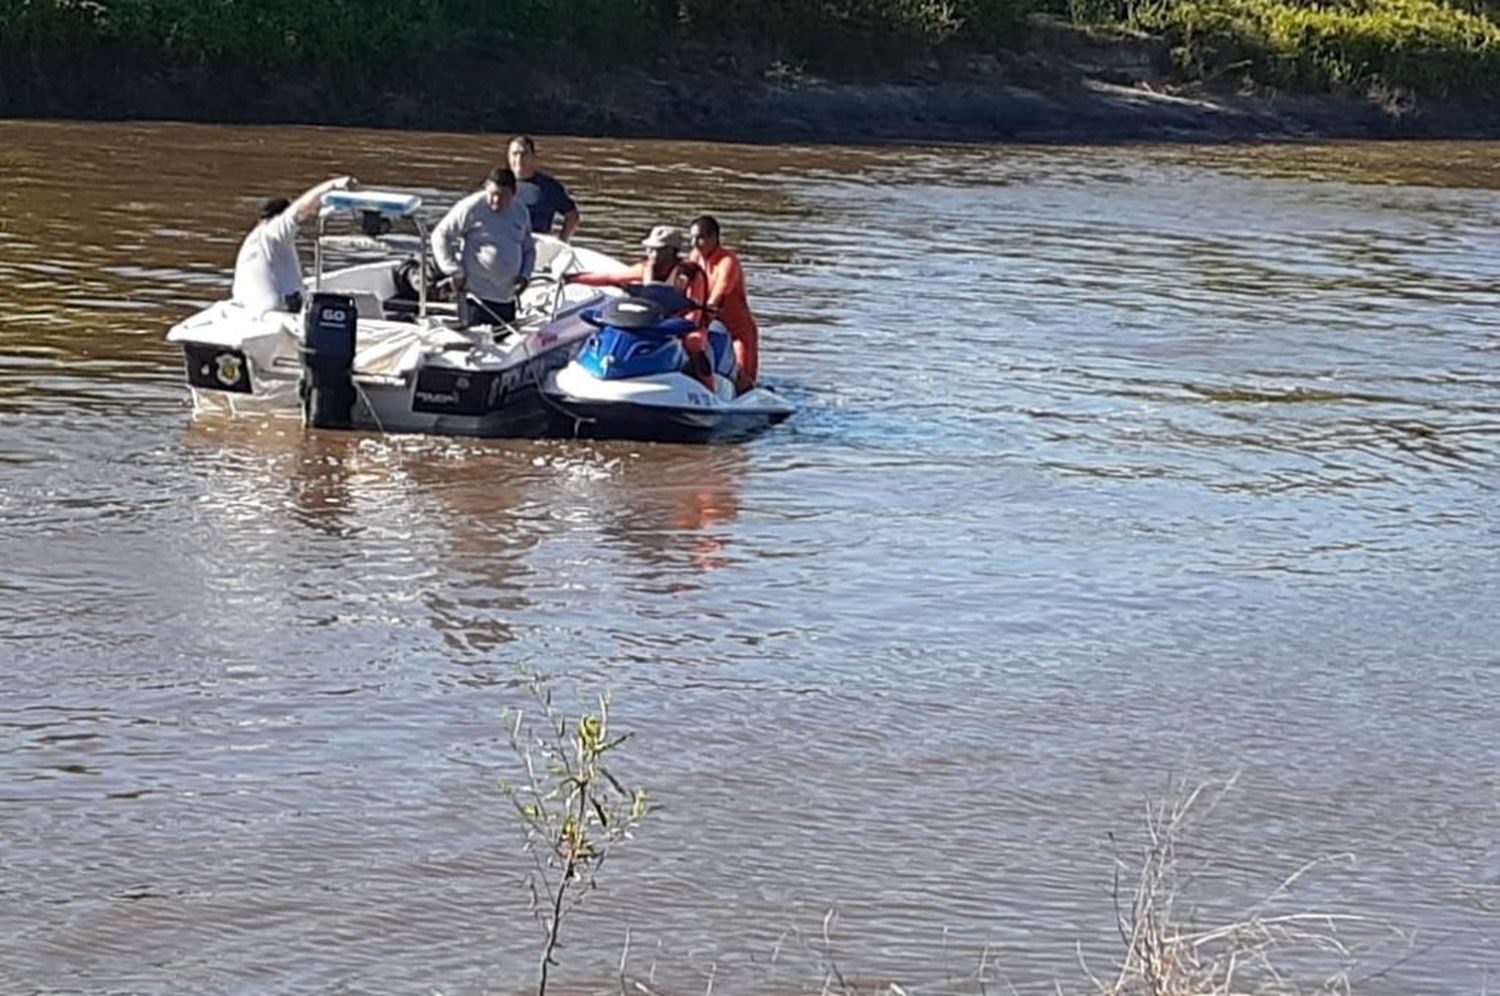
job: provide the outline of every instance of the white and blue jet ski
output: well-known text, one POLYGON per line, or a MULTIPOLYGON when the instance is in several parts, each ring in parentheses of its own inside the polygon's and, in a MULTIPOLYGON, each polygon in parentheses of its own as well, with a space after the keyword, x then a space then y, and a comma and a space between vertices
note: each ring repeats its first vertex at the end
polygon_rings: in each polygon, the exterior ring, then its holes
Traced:
POLYGON ((666 285, 636 285, 626 288, 626 297, 611 299, 600 307, 584 309, 580 316, 596 329, 570 364, 549 376, 544 391, 562 416, 561 431, 584 437, 701 443, 744 439, 788 418, 796 408, 774 392, 760 385, 741 394, 735 391, 736 369, 731 337, 721 322, 713 322, 708 330, 713 387, 708 387, 706 376, 693 374, 682 338, 697 326, 682 315, 699 305, 666 285))

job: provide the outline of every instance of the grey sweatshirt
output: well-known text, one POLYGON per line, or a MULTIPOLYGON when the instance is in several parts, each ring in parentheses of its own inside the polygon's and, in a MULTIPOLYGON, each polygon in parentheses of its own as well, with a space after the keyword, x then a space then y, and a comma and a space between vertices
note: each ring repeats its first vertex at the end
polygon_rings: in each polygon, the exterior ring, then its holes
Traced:
POLYGON ((456 202, 431 233, 431 245, 435 261, 445 273, 462 272, 469 294, 484 300, 506 303, 514 299, 516 278, 530 276, 535 260, 535 244, 532 238, 530 216, 517 198, 504 211, 496 212, 487 205, 485 191, 481 190, 456 202))

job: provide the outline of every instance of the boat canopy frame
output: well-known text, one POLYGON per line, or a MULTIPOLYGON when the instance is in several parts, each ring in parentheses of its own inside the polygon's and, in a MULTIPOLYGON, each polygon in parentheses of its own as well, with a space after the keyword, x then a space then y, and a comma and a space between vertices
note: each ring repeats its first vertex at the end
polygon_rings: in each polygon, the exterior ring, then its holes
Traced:
POLYGON ((318 216, 318 231, 314 243, 314 291, 322 288, 325 248, 359 252, 378 252, 393 255, 415 255, 418 266, 416 285, 418 297, 416 318, 421 319, 427 315, 429 265, 431 261, 428 230, 417 213, 423 202, 417 194, 389 190, 363 189, 334 191, 325 195, 318 216), (357 216, 360 234, 331 234, 326 230, 329 218, 357 216), (418 234, 391 233, 393 221, 408 218, 418 234))

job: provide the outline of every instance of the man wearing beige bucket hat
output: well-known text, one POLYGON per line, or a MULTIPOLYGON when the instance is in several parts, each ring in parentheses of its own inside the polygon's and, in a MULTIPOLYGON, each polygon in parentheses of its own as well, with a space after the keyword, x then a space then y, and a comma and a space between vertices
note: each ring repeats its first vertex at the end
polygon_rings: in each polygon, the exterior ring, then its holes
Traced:
POLYGON ((686 245, 687 237, 684 231, 672 225, 655 225, 642 241, 642 246, 651 249, 670 249, 678 253, 682 252, 686 245))
POLYGON ((564 277, 565 281, 590 286, 611 286, 622 287, 634 284, 669 284, 696 301, 702 302, 704 287, 699 269, 681 258, 687 243, 687 235, 682 229, 669 225, 658 225, 653 227, 641 243, 645 251, 643 260, 619 271, 570 274, 564 277))

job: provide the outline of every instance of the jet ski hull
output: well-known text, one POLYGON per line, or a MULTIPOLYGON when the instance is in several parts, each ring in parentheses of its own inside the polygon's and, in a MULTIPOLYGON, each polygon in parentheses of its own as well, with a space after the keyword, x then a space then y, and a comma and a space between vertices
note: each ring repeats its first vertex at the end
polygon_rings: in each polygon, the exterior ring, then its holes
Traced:
POLYGON ((711 393, 703 384, 679 372, 617 381, 595 378, 575 360, 551 379, 546 392, 558 416, 557 432, 584 438, 612 438, 662 442, 701 443, 732 442, 749 438, 786 419, 794 410, 791 405, 764 386, 734 398, 732 386, 721 379, 719 391, 711 393))

